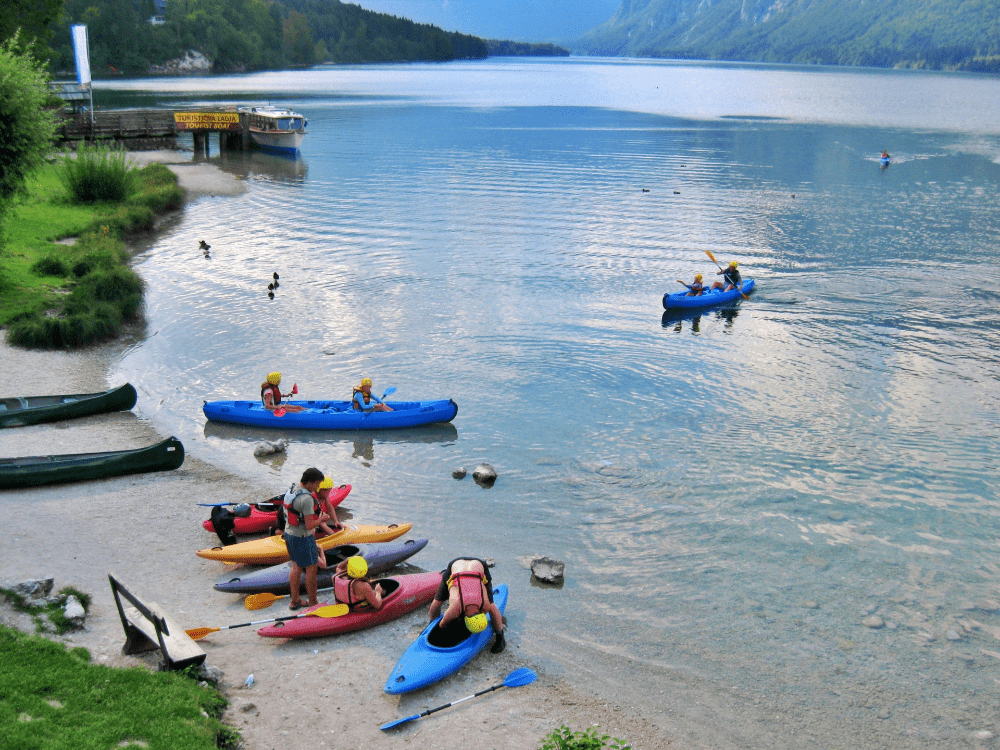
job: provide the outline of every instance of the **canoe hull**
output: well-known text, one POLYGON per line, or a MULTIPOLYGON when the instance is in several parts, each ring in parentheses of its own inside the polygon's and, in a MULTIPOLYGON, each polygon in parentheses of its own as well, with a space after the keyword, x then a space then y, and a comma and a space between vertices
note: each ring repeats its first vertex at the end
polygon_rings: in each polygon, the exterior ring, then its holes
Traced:
POLYGON ((131 409, 136 403, 137 395, 134 387, 127 383, 117 388, 99 393, 0 399, 0 428, 23 426, 131 409))
POLYGON ((143 449, 84 454, 72 454, 0 459, 0 489, 7 489, 91 480, 131 474, 171 470, 180 467, 184 460, 184 448, 178 439, 171 438, 143 449))
POLYGON ((687 296, 686 292, 671 294, 664 294, 662 303, 665 310, 674 310, 704 308, 711 307, 733 301, 742 298, 743 294, 748 294, 754 289, 755 283, 753 279, 744 279, 740 290, 734 289, 728 292, 720 290, 709 291, 697 296, 687 296))
MULTIPOLYGON (((275 527, 277 522, 277 510, 269 512, 260 509, 259 505, 251 505, 251 516, 244 518, 238 517, 234 519, 234 534, 248 534, 265 532, 275 527)), ((333 507, 337 507, 347 496, 351 490, 351 485, 342 485, 330 491, 329 500, 333 507)), ((202 524, 205 531, 215 532, 214 526, 211 519, 206 519, 202 524)), ((280 501, 282 496, 268 499, 272 501, 280 501)))
MULTIPOLYGON (((440 617, 424 629, 413 644, 406 649, 388 678, 384 688, 385 693, 402 694, 428 686, 454 673, 482 651, 493 636, 492 626, 477 634, 469 634, 463 641, 452 647, 439 647, 432 645, 433 633, 439 622, 440 617)), ((508 596, 507 586, 502 584, 494 588, 494 602, 503 614, 508 596)), ((458 619, 457 628, 464 629, 464 624, 458 619)))
MULTIPOLYGON (((228 546, 199 550, 195 553, 202 558, 229 563, 272 565, 289 561, 289 557, 286 545, 282 536, 272 536, 228 546)), ((393 540, 410 531, 412 524, 406 523, 386 526, 362 525, 345 525, 344 529, 319 540, 320 546, 325 550, 343 544, 378 543, 393 540)))
POLYGON ((206 402, 202 408, 207 420, 258 427, 304 430, 371 430, 404 428, 451 421, 457 414, 458 407, 453 400, 402 402, 385 402, 395 411, 363 413, 353 410, 349 401, 316 400, 288 402, 305 408, 302 412, 287 412, 278 418, 258 401, 224 401, 206 402))
MULTIPOLYGON (((429 603, 433 598, 441 579, 440 572, 432 572, 398 576, 382 580, 383 588, 392 585, 398 586, 383 598, 383 605, 377 612, 368 607, 362 607, 336 618, 304 617, 273 624, 257 631, 259 636, 281 638, 304 638, 334 635, 374 627, 402 616, 429 603)), ((334 598, 304 611, 304 615, 321 606, 337 603, 334 598)), ((373 587, 377 581, 372 581, 373 587)))
MULTIPOLYGON (((317 588, 331 588, 335 566, 343 560, 360 553, 368 563, 369 575, 377 575, 410 558, 426 546, 428 539, 412 539, 402 542, 393 541, 380 544, 360 545, 342 545, 326 550, 327 568, 317 572, 317 588)), ((287 562, 260 570, 240 575, 214 585, 215 590, 227 593, 247 594, 268 593, 285 596, 290 593, 289 575, 291 563, 287 562)), ((304 579, 301 585, 305 591, 304 579)))

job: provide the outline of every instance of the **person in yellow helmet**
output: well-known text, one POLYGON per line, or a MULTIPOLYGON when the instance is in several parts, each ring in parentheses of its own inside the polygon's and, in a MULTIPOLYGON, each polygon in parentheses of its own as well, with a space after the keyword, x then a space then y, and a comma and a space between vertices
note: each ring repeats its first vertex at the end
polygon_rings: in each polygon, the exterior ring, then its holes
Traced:
POLYGON ((702 274, 696 274, 692 284, 688 284, 679 279, 677 281, 689 289, 687 296, 696 296, 700 295, 705 291, 705 287, 702 282, 703 277, 702 274))
MULTIPOLYGON (((319 536, 327 536, 343 529, 345 527, 340 523, 335 509, 330 502, 329 497, 334 485, 332 478, 327 476, 320 485, 317 491, 316 496, 319 502, 321 510, 330 518, 326 521, 321 521, 317 527, 317 532, 319 536)), ((325 563, 319 567, 326 568, 325 563)))
POLYGON ((367 577, 368 567, 367 562, 361 555, 355 555, 343 561, 337 565, 334 579, 334 592, 336 600, 353 608, 367 606, 376 611, 381 610, 384 591, 379 583, 372 587, 367 577))
POLYGON ((292 404, 281 404, 282 398, 286 398, 297 392, 297 386, 293 384, 293 392, 284 395, 280 391, 281 373, 276 371, 268 374, 265 381, 261 386, 261 399, 264 406, 267 410, 273 412, 282 407, 287 412, 299 412, 303 411, 303 407, 292 404))
POLYGON ((372 382, 370 378, 363 378, 360 386, 354 387, 353 392, 353 401, 352 405, 355 410, 362 411, 368 413, 375 411, 394 411, 389 407, 383 403, 381 399, 371 394, 372 382))
POLYGON ((455 558, 442 573, 442 579, 429 610, 431 621, 437 617, 446 601, 448 606, 441 618, 440 627, 444 628, 461 617, 466 629, 473 633, 480 633, 492 624, 495 635, 491 653, 501 653, 505 647, 504 625, 499 608, 493 602, 492 580, 486 562, 477 558, 455 558))
POLYGON ((721 289, 728 291, 739 287, 742 282, 741 274, 738 270, 738 265, 737 261, 731 261, 727 269, 720 269, 715 275, 723 275, 723 282, 715 281, 712 285, 711 289, 721 289))

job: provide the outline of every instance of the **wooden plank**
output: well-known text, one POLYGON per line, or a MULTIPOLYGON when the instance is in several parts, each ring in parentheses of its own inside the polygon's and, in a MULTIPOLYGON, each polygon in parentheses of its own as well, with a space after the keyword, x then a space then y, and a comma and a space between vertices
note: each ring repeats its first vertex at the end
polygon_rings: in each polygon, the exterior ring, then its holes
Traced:
MULTIPOLYGON (((154 615, 160 618, 166 623, 168 631, 161 634, 166 652, 164 656, 170 668, 179 669, 204 662, 206 654, 197 643, 186 634, 183 628, 164 612, 156 602, 143 603, 154 615)), ((125 615, 129 622, 154 643, 159 642, 155 626, 141 613, 135 607, 124 607, 125 615)))

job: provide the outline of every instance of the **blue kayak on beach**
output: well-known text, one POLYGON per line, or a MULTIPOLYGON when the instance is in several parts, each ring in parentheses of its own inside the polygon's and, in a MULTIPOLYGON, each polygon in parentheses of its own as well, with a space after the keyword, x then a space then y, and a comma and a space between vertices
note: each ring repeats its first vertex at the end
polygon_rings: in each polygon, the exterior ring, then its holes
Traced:
POLYGON ((285 412, 279 416, 265 408, 260 401, 223 401, 205 402, 203 409, 206 418, 212 421, 259 427, 291 429, 346 430, 403 428, 450 421, 456 416, 458 407, 451 399, 431 401, 385 402, 394 411, 380 412, 363 412, 352 409, 352 401, 292 401, 282 405, 293 405, 304 407, 302 412, 285 412))
POLYGON ((713 306, 742 298, 744 294, 748 295, 753 290, 755 283, 753 279, 743 279, 740 289, 725 291, 718 289, 713 289, 696 296, 688 296, 688 292, 681 292, 673 294, 664 294, 662 303, 665 310, 693 309, 713 306))
MULTIPOLYGON (((493 628, 489 627, 477 634, 470 633, 466 628, 462 618, 458 618, 443 629, 439 627, 440 616, 424 629, 414 643, 410 645, 402 655, 386 681, 384 692, 391 694, 402 694, 428 686, 454 673, 482 651, 494 636, 493 628)), ((502 614, 507 603, 508 589, 504 583, 494 587, 494 602, 502 614)))

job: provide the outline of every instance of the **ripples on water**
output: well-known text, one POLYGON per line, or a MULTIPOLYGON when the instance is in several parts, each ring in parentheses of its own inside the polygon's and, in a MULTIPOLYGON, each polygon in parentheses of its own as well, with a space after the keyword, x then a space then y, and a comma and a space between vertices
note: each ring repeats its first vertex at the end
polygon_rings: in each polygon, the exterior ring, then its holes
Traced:
MULTIPOLYGON (((572 644, 564 669, 612 655, 607 675, 657 718, 680 706, 659 695, 664 681, 685 673, 709 686, 708 701, 732 695, 749 717, 783 716, 765 729, 713 726, 711 746, 949 747, 994 720, 1000 610, 996 563, 998 389, 998 169, 994 136, 912 130, 897 123, 860 128, 879 116, 855 110, 833 125, 765 100, 755 118, 742 97, 778 79, 792 81, 807 102, 840 85, 832 101, 847 101, 869 74, 701 68, 606 66, 599 90, 636 80, 711 81, 713 108, 736 117, 704 121, 641 111, 567 87, 568 106, 498 106, 511 68, 485 67, 403 70, 413 77, 384 93, 368 89, 401 69, 296 73, 303 97, 269 95, 307 115, 311 128, 300 162, 227 154, 210 160, 247 178, 251 188, 243 198, 199 199, 137 265, 147 282, 150 337, 125 359, 118 372, 141 386, 141 410, 197 455, 283 487, 314 463, 351 485, 354 516, 367 521, 415 520, 415 532, 433 539, 420 563, 431 568, 465 552, 499 558, 496 578, 512 584, 512 629, 530 654, 559 658, 562 641, 572 644), (405 398, 453 396, 461 408, 453 426, 395 434, 295 436, 286 458, 259 463, 248 456, 260 432, 204 424, 201 400, 253 396, 265 372, 277 368, 308 397, 345 397, 364 374, 405 398), (735 257, 759 285, 750 302, 696 316, 663 316, 659 298, 695 273, 713 274, 706 250, 725 262, 735 257), (569 578, 561 593, 532 587, 515 558, 537 552, 565 558, 569 578), (494 463, 501 479, 491 491, 449 478, 452 467, 494 463), (459 107, 464 71, 495 98, 459 107), (360 90, 335 98, 326 93, 346 80, 360 90), (873 631, 859 623, 873 613, 890 625, 873 631), (265 294, 273 270, 282 276, 273 302, 265 294), (883 171, 874 158, 885 147, 895 163, 883 171), (202 237, 213 245, 211 262, 195 252, 202 237)), ((911 108, 941 79, 885 75, 911 94, 911 108)), ((679 729, 695 737, 713 712, 708 708, 679 729)), ((953 90, 997 88, 983 79, 956 78, 953 90)))

